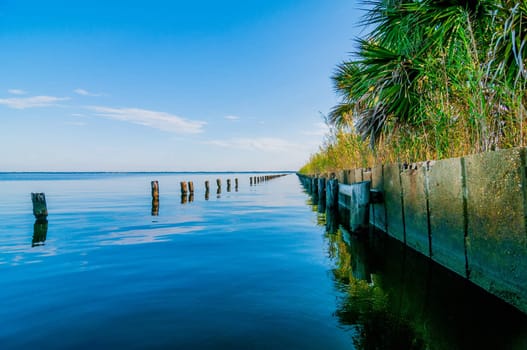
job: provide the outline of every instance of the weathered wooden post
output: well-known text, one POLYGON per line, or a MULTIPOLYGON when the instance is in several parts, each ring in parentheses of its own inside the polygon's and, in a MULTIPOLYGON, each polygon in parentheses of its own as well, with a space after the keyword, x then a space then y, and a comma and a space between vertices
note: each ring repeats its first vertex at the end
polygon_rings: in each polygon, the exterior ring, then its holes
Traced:
POLYGON ((155 181, 151 181, 151 190, 152 198, 155 199, 159 199, 159 185, 157 180, 153 180, 155 181))
POLYGON ((231 190, 231 179, 227 179, 226 182, 227 180, 227 192, 230 192, 231 190))
POLYGON ((187 187, 187 183, 183 181, 181 182, 180 183, 181 191, 181 195, 186 195, 188 192, 187 187))
POLYGON ((323 214, 326 210, 326 179, 322 177, 318 179, 317 189, 318 187, 318 212, 323 214))
POLYGON ((152 197, 151 214, 153 216, 158 216, 159 214, 159 185, 157 180, 153 180, 155 181, 151 181, 151 193, 152 197))
POLYGON ((235 190, 238 191, 238 178, 235 178, 235 190))
POLYGON ((326 228, 327 232, 332 234, 338 232, 339 218, 338 195, 339 191, 339 187, 338 180, 333 178, 326 181, 326 228))
POLYGON ((48 213, 45 195, 44 193, 31 193, 32 202, 33 206, 33 213, 36 219, 39 220, 46 220, 48 213))
POLYGON ((254 185, 253 184, 253 177, 250 177, 250 186, 254 185))
POLYGON ((317 177, 313 177, 311 180, 311 192, 313 204, 317 205, 318 203, 318 179, 317 177))
POLYGON ((217 179, 216 181, 217 185, 217 194, 219 195, 221 192, 221 179, 217 179))
POLYGON ((371 181, 353 183, 352 185, 343 186, 339 188, 339 192, 350 197, 349 214, 350 212, 350 228, 353 233, 360 228, 368 228, 369 222, 370 187, 371 181))
POLYGON ((327 209, 333 211, 337 211, 338 207, 338 180, 334 179, 332 179, 327 181, 326 192, 326 205, 327 209))
POLYGON ((152 199, 152 216, 159 216, 159 199, 152 199))
POLYGON ((205 183, 205 200, 208 200, 209 199, 210 189, 210 185, 208 180, 206 180, 205 183))
POLYGON ((188 184, 189 193, 192 194, 194 193, 194 185, 192 181, 189 181, 188 184))
POLYGON ((159 199, 154 198, 152 199, 151 212, 151 216, 158 216, 159 214, 159 199))

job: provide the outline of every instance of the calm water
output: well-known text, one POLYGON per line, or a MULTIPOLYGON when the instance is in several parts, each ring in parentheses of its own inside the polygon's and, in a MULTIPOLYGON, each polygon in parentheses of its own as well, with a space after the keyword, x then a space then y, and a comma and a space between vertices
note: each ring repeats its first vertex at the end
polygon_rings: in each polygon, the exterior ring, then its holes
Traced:
POLYGON ((399 244, 374 233, 360 237, 349 236, 343 229, 325 231, 326 217, 316 211, 294 174, 250 187, 248 174, 0 174, 0 341, 0 349, 100 349, 105 348, 152 349, 156 348, 197 349, 521 349, 527 349, 527 317, 404 248, 399 244), (48 226, 35 224, 29 193, 46 192, 49 212, 48 226), (193 180, 197 188, 193 201, 182 202, 178 182, 193 180), (153 216, 149 181, 159 179, 160 193, 159 216, 153 216), (226 192, 226 178, 240 178, 239 191, 226 192), (206 179, 211 181, 211 194, 206 201, 203 184, 206 179), (223 179, 223 192, 216 194, 215 178, 223 179))

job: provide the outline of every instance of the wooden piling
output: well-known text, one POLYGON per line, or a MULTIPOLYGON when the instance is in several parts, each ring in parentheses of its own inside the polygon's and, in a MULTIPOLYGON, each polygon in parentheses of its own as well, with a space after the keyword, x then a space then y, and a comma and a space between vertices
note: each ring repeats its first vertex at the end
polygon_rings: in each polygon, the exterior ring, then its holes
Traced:
POLYGON ((159 200, 158 198, 154 198, 152 199, 151 214, 153 216, 158 216, 159 214, 159 200))
POLYGON ((238 178, 235 178, 235 189, 238 190, 238 184, 239 186, 238 179, 238 178))
POLYGON ((369 223, 370 186, 370 181, 360 182, 349 185, 345 185, 339 186, 339 193, 349 198, 349 202, 343 200, 340 204, 349 210, 350 218, 350 222, 349 224, 351 232, 355 232, 361 228, 367 228, 369 223))
POLYGON ((230 192, 231 190, 231 180, 229 179, 225 180, 227 181, 227 192, 230 192))
POLYGON ((220 189, 221 189, 221 179, 217 179, 216 181, 217 185, 217 188, 220 189))
POLYGON ((46 201, 45 194, 43 193, 31 193, 32 202, 33 206, 33 213, 36 219, 39 220, 44 220, 47 218, 48 214, 47 206, 46 201))
POLYGON ((254 185, 253 184, 253 177, 250 177, 250 186, 254 185))
POLYGON ((159 185, 157 180, 153 180, 155 181, 151 181, 151 190, 152 198, 155 199, 159 199, 159 185))
POLYGON ((326 211, 326 179, 322 177, 318 179, 318 212, 323 213, 326 211))
POLYGON ((181 195, 186 195, 188 192, 187 187, 187 183, 183 181, 181 182, 180 183, 181 191, 181 195))
POLYGON ((192 194, 194 193, 194 185, 192 181, 189 181, 188 184, 189 193, 192 194))
POLYGON ((327 181, 326 190, 326 206, 328 210, 335 211, 338 209, 338 180, 336 179, 332 179, 327 181))
POLYGON ((208 180, 206 180, 205 183, 205 200, 209 200, 210 190, 210 184, 208 180))

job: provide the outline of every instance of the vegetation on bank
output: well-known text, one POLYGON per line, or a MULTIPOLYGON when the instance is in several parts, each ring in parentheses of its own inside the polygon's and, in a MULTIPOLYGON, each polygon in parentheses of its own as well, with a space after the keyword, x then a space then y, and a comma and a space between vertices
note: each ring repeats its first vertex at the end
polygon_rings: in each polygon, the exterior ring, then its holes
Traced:
POLYGON ((327 115, 326 120, 331 130, 319 150, 300 171, 304 173, 323 173, 346 168, 371 167, 375 164, 393 162, 412 162, 429 159, 441 159, 526 144, 527 125, 527 0, 514 1, 434 0, 373 0, 365 2, 368 8, 361 24, 372 28, 368 35, 357 40, 357 49, 348 60, 338 65, 332 78, 335 90, 342 100, 327 115))

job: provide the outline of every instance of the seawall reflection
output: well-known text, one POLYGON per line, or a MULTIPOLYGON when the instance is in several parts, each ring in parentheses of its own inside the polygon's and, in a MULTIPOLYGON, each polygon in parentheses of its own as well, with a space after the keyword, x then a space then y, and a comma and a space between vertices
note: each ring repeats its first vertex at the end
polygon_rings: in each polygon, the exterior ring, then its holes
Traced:
POLYGON ((333 263, 332 274, 336 289, 342 292, 335 314, 341 324, 352 327, 354 347, 361 349, 527 349, 527 316, 478 287, 461 278, 430 260, 408 249, 399 242, 378 231, 365 231, 355 235, 349 233, 338 216, 328 212, 321 214, 317 205, 312 205, 312 209, 317 215, 317 223, 326 228, 327 253, 333 263))

